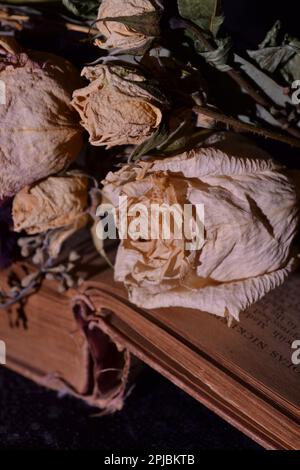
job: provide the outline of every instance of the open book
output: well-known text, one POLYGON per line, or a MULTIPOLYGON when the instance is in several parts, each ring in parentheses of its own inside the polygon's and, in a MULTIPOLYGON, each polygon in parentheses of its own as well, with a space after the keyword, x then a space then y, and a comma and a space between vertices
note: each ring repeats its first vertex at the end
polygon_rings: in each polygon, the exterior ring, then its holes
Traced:
MULTIPOLYGON (((2 311, 0 317, 0 339, 5 341, 7 349, 7 366, 47 386, 69 392, 107 411, 114 411, 122 407, 131 372, 136 369, 135 357, 146 363, 212 410, 265 447, 273 449, 300 449, 300 366, 295 359, 300 357, 292 346, 293 342, 300 339, 300 321, 298 295, 300 288, 300 275, 296 273, 281 287, 267 295, 264 299, 241 314, 241 321, 228 326, 225 320, 203 312, 179 308, 152 310, 139 309, 128 302, 124 288, 113 281, 112 269, 104 269, 81 287, 81 292, 70 291, 66 294, 57 294, 57 285, 52 281, 46 281, 38 294, 30 298, 25 306, 25 314, 14 308, 10 313, 2 311)), ((4 273, 0 285, 6 281, 4 273)))

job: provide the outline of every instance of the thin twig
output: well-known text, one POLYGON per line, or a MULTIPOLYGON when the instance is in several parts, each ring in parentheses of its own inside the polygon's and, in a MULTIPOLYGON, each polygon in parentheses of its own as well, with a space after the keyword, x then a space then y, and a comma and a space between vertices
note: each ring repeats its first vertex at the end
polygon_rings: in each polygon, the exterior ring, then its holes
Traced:
MULTIPOLYGON (((36 271, 34 279, 29 283, 29 285, 20 290, 15 296, 11 298, 7 295, 8 300, 0 301, 0 310, 4 310, 9 308, 13 305, 29 297, 35 293, 39 288, 47 272, 53 265, 54 260, 50 257, 43 266, 40 267, 40 269, 36 271)), ((45 244, 47 240, 47 236, 44 242, 45 244)))
POLYGON ((193 108, 196 113, 200 113, 213 119, 217 122, 221 122, 238 131, 247 132, 258 135, 263 137, 281 142, 295 147, 300 148, 300 140, 295 138, 291 137, 269 130, 262 128, 246 123, 244 123, 234 118, 225 115, 217 111, 204 107, 200 106, 196 106, 193 108))
POLYGON ((5 310, 11 307, 25 298, 27 298, 35 293, 39 287, 40 283, 42 279, 42 272, 38 272, 36 277, 27 287, 22 289, 16 296, 4 302, 0 302, 0 310, 5 310))
MULTIPOLYGON (((267 111, 271 113, 283 130, 287 132, 294 137, 300 139, 300 129, 290 125, 290 122, 282 115, 280 108, 276 107, 272 100, 255 87, 246 76, 245 76, 239 71, 233 68, 225 72, 243 89, 253 98, 256 103, 267 109, 267 111)), ((171 26, 187 28, 191 30, 202 44, 206 51, 213 52, 217 49, 206 37, 201 27, 189 20, 181 18, 179 19, 176 18, 171 21, 171 26)))
MULTIPOLYGON (((32 17, 25 15, 16 15, 7 13, 6 11, 0 10, 0 22, 4 21, 8 23, 13 23, 18 22, 25 23, 30 21, 32 17)), ((95 29, 93 29, 89 26, 87 26, 75 24, 68 22, 59 22, 59 24, 63 25, 67 30, 72 31, 79 32, 91 35, 97 34, 99 31, 95 29)))

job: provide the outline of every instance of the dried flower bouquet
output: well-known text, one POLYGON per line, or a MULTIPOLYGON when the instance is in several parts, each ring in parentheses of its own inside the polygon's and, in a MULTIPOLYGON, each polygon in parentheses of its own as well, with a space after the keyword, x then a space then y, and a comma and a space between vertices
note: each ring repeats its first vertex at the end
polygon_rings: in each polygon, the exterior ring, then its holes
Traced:
POLYGON ((227 28, 221 1, 193 0, 84 0, 63 0, 60 5, 47 0, 43 3, 5 2, 0 8, 0 269, 17 260, 31 260, 37 269, 11 284, 11 291, 0 293, 0 307, 5 308, 36 292, 45 277, 58 280, 60 291, 81 283, 77 267, 83 252, 80 235, 84 230, 101 255, 106 258, 104 238, 119 238, 115 266, 115 280, 125 284, 131 302, 146 308, 183 306, 238 320, 240 312, 281 284, 297 265, 298 255, 296 240, 299 227, 299 178, 297 157, 300 150, 300 39, 289 36, 277 22, 257 49, 237 51, 227 28), (159 212, 155 231, 148 228, 153 206, 174 209, 168 220, 168 237, 164 232, 164 214, 159 212), (184 216, 189 231, 176 232, 178 217, 184 216), (186 205, 194 208, 185 216, 186 205), (196 210, 202 206, 201 221, 196 210))

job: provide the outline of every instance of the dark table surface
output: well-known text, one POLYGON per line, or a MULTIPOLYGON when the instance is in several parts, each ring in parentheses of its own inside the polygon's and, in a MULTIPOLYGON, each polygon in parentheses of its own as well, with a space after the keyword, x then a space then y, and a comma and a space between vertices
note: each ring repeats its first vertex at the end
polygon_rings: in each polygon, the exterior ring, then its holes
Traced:
POLYGON ((117 452, 119 450, 187 450, 194 451, 202 449, 257 449, 259 446, 159 375, 146 367, 138 377, 134 388, 127 400, 123 411, 109 416, 95 417, 95 410, 78 400, 69 396, 58 397, 57 393, 47 390, 0 366, 0 449, 97 449, 117 452))

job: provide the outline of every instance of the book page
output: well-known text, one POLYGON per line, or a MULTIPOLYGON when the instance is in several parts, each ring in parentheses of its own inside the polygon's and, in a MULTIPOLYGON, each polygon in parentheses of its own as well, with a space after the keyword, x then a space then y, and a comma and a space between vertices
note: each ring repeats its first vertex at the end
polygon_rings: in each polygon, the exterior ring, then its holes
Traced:
POLYGON ((290 277, 283 286, 265 296, 262 300, 240 314, 240 322, 234 322, 229 329, 225 319, 194 310, 189 310, 177 308, 148 311, 149 315, 160 320, 162 325, 169 328, 199 351, 208 355, 236 375, 259 388, 274 400, 278 393, 278 399, 288 402, 285 406, 297 407, 300 415, 300 364, 292 363, 300 356, 292 346, 293 342, 300 339, 300 308, 299 304, 300 274, 298 273, 290 277))

